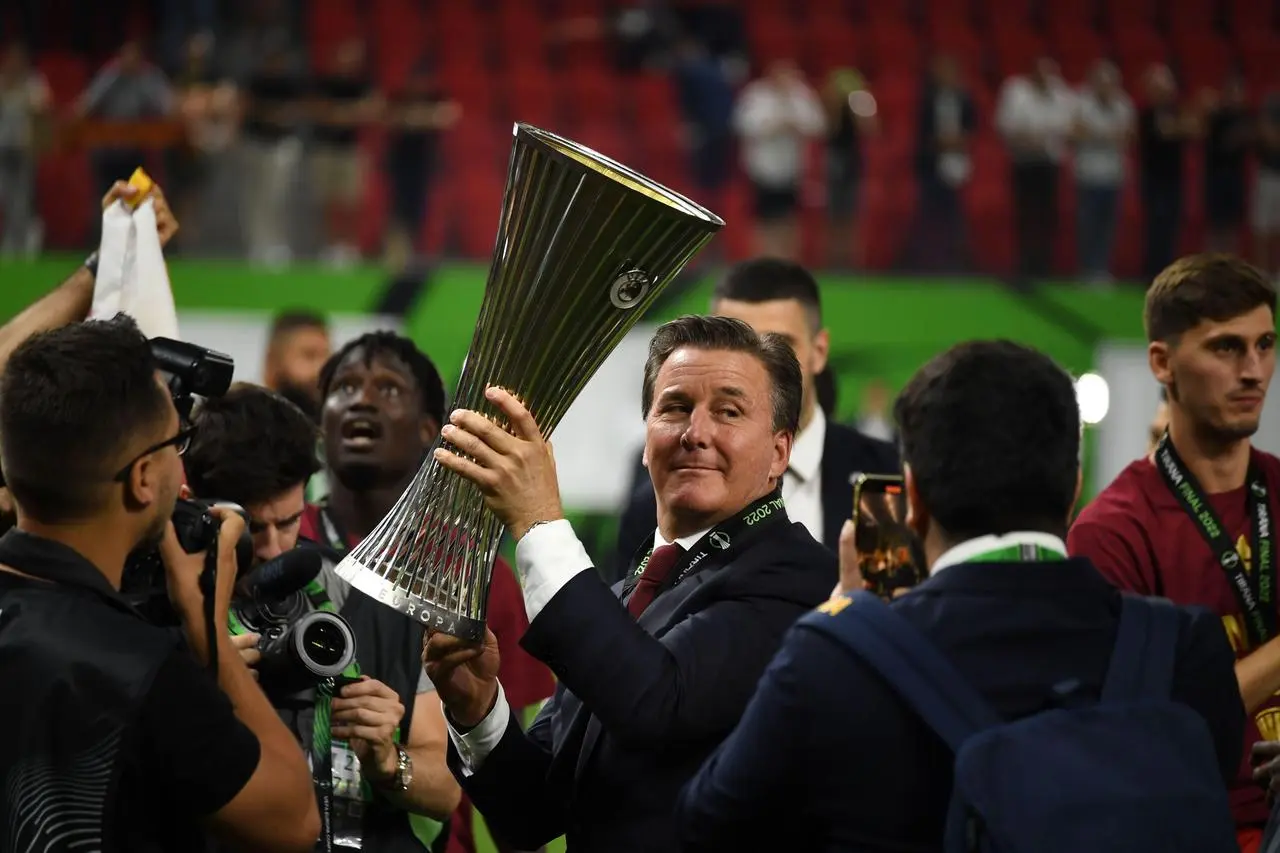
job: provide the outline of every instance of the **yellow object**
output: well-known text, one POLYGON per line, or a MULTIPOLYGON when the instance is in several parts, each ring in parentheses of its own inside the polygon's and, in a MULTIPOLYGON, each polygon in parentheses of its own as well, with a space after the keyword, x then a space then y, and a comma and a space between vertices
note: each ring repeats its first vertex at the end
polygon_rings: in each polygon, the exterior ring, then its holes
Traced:
POLYGON ((131 176, 128 183, 130 187, 134 188, 139 191, 133 199, 126 202, 131 208, 136 208, 143 201, 153 188, 154 182, 142 167, 138 167, 131 176))

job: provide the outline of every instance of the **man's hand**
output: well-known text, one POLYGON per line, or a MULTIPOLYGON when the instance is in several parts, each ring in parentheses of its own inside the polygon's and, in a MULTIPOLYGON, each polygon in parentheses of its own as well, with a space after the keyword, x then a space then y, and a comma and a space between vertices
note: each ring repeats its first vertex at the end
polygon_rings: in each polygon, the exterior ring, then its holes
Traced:
POLYGON ((850 594, 866 589, 866 584, 860 569, 859 560, 855 545, 855 525, 851 519, 845 521, 841 529, 838 541, 839 582, 833 594, 850 594))
POLYGON ((492 631, 487 630, 482 644, 471 643, 446 634, 428 631, 424 639, 422 658, 426 673, 435 686, 440 700, 454 723, 464 728, 471 728, 480 723, 489 713, 497 699, 500 658, 497 640, 492 631))
MULTIPOLYGON (((166 571, 166 583, 170 600, 181 618, 189 644, 202 661, 208 661, 208 638, 204 613, 204 595, 198 582, 205 568, 206 553, 187 554, 178 541, 172 521, 168 521, 160 548, 160 555, 166 571)), ((234 510, 219 506, 210 512, 221 521, 217 547, 217 572, 213 618, 219 624, 225 626, 230 602, 238 570, 235 547, 244 529, 244 521, 234 510)))
POLYGON ((258 647, 260 635, 253 633, 248 634, 232 635, 231 642, 250 671, 256 681, 259 677, 259 673, 255 667, 262 657, 258 647))
POLYGON ((1253 744, 1251 757, 1254 765, 1253 779, 1266 787, 1269 798, 1280 794, 1280 741, 1261 741, 1253 744))
POLYGON ((396 747, 395 732, 403 717, 405 709, 396 693, 386 684, 363 675, 359 682, 345 686, 331 701, 332 719, 331 733, 334 738, 347 741, 358 758, 365 777, 375 783, 391 779, 398 770, 398 751, 396 747))
POLYGON ((102 207, 104 211, 117 201, 123 201, 136 207, 147 199, 153 200, 159 239, 162 248, 166 246, 180 228, 178 221, 172 212, 160 186, 156 183, 143 195, 138 189, 124 181, 116 181, 102 199, 102 207))
POLYGON ((496 387, 488 387, 485 395, 510 421, 512 433, 507 432, 479 413, 467 410, 455 410, 442 430, 442 436, 457 449, 457 453, 442 447, 435 450, 435 458, 443 466, 476 484, 489 507, 518 541, 535 522, 563 519, 552 447, 543 437, 531 414, 511 393, 496 387))

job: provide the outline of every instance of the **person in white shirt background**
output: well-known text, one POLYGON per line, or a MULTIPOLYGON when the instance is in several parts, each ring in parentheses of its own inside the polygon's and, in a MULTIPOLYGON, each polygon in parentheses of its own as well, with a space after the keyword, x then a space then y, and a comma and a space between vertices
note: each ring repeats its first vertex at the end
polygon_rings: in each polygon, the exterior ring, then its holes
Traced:
POLYGON ((1135 132, 1135 113, 1132 103, 1121 87, 1120 73, 1113 63, 1101 60, 1092 68, 1088 83, 1082 87, 1076 101, 1073 134, 1075 141, 1075 171, 1077 190, 1077 236, 1080 271, 1087 280, 1097 283, 1110 281, 1109 267, 1114 241, 1120 197, 1125 177, 1125 154, 1135 132))
POLYGON ((1010 77, 1002 86, 997 107, 996 126, 1008 146, 1012 167, 1013 213, 1018 249, 1018 274, 1023 280, 1050 275, 1052 268, 1054 239, 1057 231, 1059 166, 1065 154, 1074 115, 1074 96, 1060 76, 1057 64, 1050 58, 1039 58, 1029 75, 1010 77))
POLYGON ((755 203, 757 254, 796 260, 798 249, 796 214, 806 162, 806 144, 824 133, 826 124, 822 103, 793 61, 780 60, 771 64, 765 75, 748 84, 743 90, 735 107, 734 126, 740 138, 743 167, 753 187, 755 203))

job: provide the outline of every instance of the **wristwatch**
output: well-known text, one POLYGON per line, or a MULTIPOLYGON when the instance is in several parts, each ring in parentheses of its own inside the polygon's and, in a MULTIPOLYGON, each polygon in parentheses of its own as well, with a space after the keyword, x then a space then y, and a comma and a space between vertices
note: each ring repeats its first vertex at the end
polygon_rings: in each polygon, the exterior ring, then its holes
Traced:
POLYGON ((401 793, 407 791, 411 784, 413 777, 413 765, 412 758, 402 744, 396 744, 398 758, 396 771, 390 778, 380 783, 378 787, 390 792, 401 793))

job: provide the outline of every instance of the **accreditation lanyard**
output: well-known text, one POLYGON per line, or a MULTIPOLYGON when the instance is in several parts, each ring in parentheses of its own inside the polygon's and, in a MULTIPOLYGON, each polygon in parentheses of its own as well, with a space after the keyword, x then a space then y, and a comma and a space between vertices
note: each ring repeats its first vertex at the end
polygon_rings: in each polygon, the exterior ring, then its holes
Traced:
POLYGON ((1254 571, 1247 571, 1243 557, 1194 476, 1185 467, 1166 432, 1158 444, 1155 453, 1156 465, 1166 484, 1208 544, 1227 577, 1243 610, 1246 629, 1253 647, 1258 647, 1275 635, 1277 620, 1275 595, 1276 571, 1266 479, 1255 459, 1251 458, 1246 479, 1247 487, 1248 513, 1252 522, 1250 543, 1254 571))
MULTIPOLYGON (((331 702, 338 688, 337 680, 329 677, 316 686, 315 693, 311 754, 312 779, 317 795, 322 827, 319 849, 327 853, 332 853, 335 845, 335 825, 341 825, 336 837, 342 848, 355 848, 361 845, 359 805, 354 811, 344 801, 343 816, 352 819, 335 821, 335 795, 353 804, 371 801, 373 791, 359 774, 354 754, 343 744, 341 781, 334 785, 334 744, 331 731, 331 702)), ((323 586, 313 579, 303 590, 315 609, 333 613, 337 611, 323 586)), ((248 632, 233 611, 229 615, 230 631, 234 636, 248 632)), ((342 673, 343 684, 361 675, 358 662, 354 661, 342 673)), ((399 739, 398 727, 394 738, 399 739)))
MULTIPOLYGON (((726 564, 731 558, 774 526, 789 522, 780 488, 747 506, 744 510, 712 528, 682 555, 659 592, 672 588, 695 572, 726 564)), ((623 585, 622 600, 626 600, 637 585, 652 555, 651 545, 623 585)))

